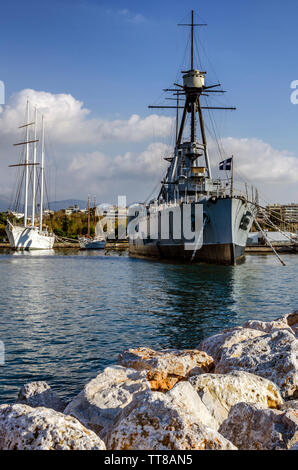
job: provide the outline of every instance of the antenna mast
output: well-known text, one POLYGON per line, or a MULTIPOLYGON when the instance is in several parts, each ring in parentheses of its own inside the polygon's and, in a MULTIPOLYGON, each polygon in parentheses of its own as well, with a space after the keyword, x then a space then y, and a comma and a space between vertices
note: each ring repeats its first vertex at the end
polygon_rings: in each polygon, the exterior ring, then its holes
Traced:
POLYGON ((195 69, 194 68, 194 11, 192 10, 191 14, 192 18, 191 27, 191 70, 195 69))

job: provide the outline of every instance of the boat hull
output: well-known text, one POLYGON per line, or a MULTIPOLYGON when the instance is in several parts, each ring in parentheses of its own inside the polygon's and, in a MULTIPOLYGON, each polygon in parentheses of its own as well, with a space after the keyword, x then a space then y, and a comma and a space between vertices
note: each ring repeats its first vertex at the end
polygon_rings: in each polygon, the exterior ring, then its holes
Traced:
MULTIPOLYGON (((158 237, 154 240, 138 238, 129 240, 129 252, 132 257, 150 258, 157 259, 165 259, 188 262, 203 262, 226 265, 235 265, 243 260, 248 234, 252 225, 256 210, 254 205, 240 198, 229 197, 215 200, 211 199, 202 201, 204 218, 209 221, 204 227, 202 245, 198 250, 190 250, 186 249, 185 240, 164 240, 158 237), (243 226, 243 219, 247 216, 249 220, 243 226)), ((145 217, 142 223, 140 220, 140 232, 144 232, 144 228, 141 223, 145 224, 145 217)))
POLYGON ((106 242, 105 240, 91 240, 84 238, 80 238, 82 239, 79 239, 80 248, 83 249, 96 250, 100 250, 105 248, 106 242))
POLYGON ((132 246, 129 249, 129 253, 131 257, 144 258, 176 260, 183 262, 203 262, 215 264, 230 265, 234 265, 242 261, 244 257, 245 247, 233 244, 202 245, 204 246, 195 253, 184 250, 184 244, 178 245, 165 245, 159 246, 155 244, 151 246, 147 245, 142 247, 132 246))
POLYGON ((6 233, 8 237, 11 248, 18 250, 51 250, 54 244, 55 238, 53 235, 49 235, 43 232, 39 232, 38 228, 27 227, 23 227, 15 226, 9 223, 6 228, 6 233))

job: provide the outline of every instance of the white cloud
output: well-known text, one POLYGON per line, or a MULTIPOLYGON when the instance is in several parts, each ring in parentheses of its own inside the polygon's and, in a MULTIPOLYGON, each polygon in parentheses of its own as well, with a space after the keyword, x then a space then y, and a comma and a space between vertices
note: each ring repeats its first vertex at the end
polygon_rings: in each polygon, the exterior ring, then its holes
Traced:
POLYGON ((68 170, 76 180, 82 180, 87 181, 96 180, 98 182, 104 180, 116 181, 119 179, 127 181, 135 180, 139 178, 143 181, 151 178, 154 182, 154 178, 161 177, 167 165, 163 158, 166 155, 170 152, 170 147, 162 143, 150 143, 145 150, 139 153, 129 152, 115 156, 107 155, 101 152, 95 152, 76 155, 69 166, 68 170))
MULTIPOLYGON (((248 178, 254 180, 256 184, 261 183, 293 183, 298 182, 298 158, 286 150, 278 150, 273 148, 270 144, 258 139, 250 139, 244 138, 240 139, 229 137, 221 140, 225 150, 228 155, 234 155, 235 159, 235 169, 248 178)), ((214 143, 212 147, 214 150, 214 143)))
POLYGON ((127 152, 114 156, 99 152, 95 152, 76 155, 73 159, 67 171, 68 177, 81 195, 83 189, 85 192, 97 194, 102 201, 107 202, 116 202, 118 194, 125 194, 129 203, 136 200, 142 201, 151 194, 153 189, 159 186, 167 165, 162 156, 168 155, 170 151, 170 147, 162 143, 151 143, 143 152, 127 152))
MULTIPOLYGON (((126 194, 130 200, 142 200, 148 193, 163 177, 167 164, 161 157, 171 149, 161 141, 172 133, 173 118, 155 115, 144 118, 134 114, 128 119, 106 120, 92 117, 90 112, 81 101, 77 100, 70 94, 56 94, 28 89, 16 93, 8 100, 7 105, 0 107, 0 180, 1 188, 0 193, 9 196, 14 183, 14 169, 7 169, 8 164, 17 162, 16 150, 11 145, 18 140, 17 127, 24 123, 26 100, 28 96, 32 106, 36 105, 45 116, 47 133, 56 156, 54 164, 57 190, 55 196, 59 199, 72 197, 83 198, 91 191, 106 200, 111 200, 113 195, 126 194), (111 142, 113 150, 108 149, 111 142)), ((298 180, 298 159, 288 151, 275 149, 270 144, 258 139, 240 139, 228 137, 221 140, 227 155, 235 154, 235 169, 261 190, 267 192, 270 202, 293 202, 298 200, 297 184, 298 180)), ((210 142, 211 161, 215 162, 215 142, 210 142)))
POLYGON ((47 130, 50 135, 52 140, 56 143, 69 145, 74 144, 97 144, 107 141, 121 141, 138 142, 156 137, 163 137, 169 135, 172 125, 172 119, 164 116, 153 115, 143 118, 135 114, 131 116, 128 120, 122 120, 118 119, 109 121, 98 118, 91 118, 89 109, 85 108, 82 102, 77 100, 71 94, 54 94, 46 92, 27 89, 14 94, 0 113, 0 134, 15 134, 18 126, 25 121, 25 113, 26 101, 28 97, 32 107, 37 106, 40 114, 44 114, 47 130))
POLYGON ((118 14, 126 19, 128 22, 136 24, 144 23, 146 20, 144 16, 142 14, 138 13, 133 13, 127 9, 121 9, 123 10, 118 10, 118 14))
MULTIPOLYGON (((78 197, 86 197, 89 184, 93 184, 93 192, 104 195, 104 190, 110 198, 111 188, 111 183, 120 182, 125 192, 125 182, 132 181, 133 175, 139 175, 140 185, 147 178, 145 186, 149 188, 151 180, 158 174, 162 160, 161 153, 165 148, 164 144, 152 143, 152 140, 166 137, 171 133, 173 121, 170 117, 153 115, 143 118, 137 115, 133 115, 127 120, 116 119, 110 121, 98 118, 91 118, 89 110, 84 107, 83 103, 77 100, 71 94, 56 94, 28 89, 14 94, 8 101, 6 106, 0 108, 0 174, 1 194, 11 194, 16 174, 15 169, 8 169, 7 165, 18 162, 17 148, 13 148, 12 144, 23 139, 16 128, 25 122, 26 101, 28 97, 32 107, 36 106, 45 117, 47 139, 50 144, 48 148, 47 163, 51 168, 53 180, 55 173, 57 192, 55 196, 59 198, 78 197), (107 153, 106 148, 112 143, 114 153, 107 153), (134 151, 135 143, 141 148, 139 152, 134 151), (124 150, 117 153, 117 147, 124 150), (142 151, 142 141, 146 150, 142 151), (100 188, 97 192, 96 187, 100 188)), ((29 119, 33 121, 33 111, 29 119)))
MULTIPOLYGON (((238 138, 228 137, 221 140, 222 147, 224 148, 226 156, 234 155, 235 177, 236 182, 247 180, 246 181, 258 188, 262 204, 275 203, 275 202, 286 203, 298 201, 298 158, 288 151, 275 149, 269 144, 259 139, 253 138, 238 138)), ((218 157, 215 158, 216 148, 215 142, 211 142, 210 147, 210 152, 214 164, 218 157)), ((219 176, 218 165, 214 169, 213 174, 219 176)))

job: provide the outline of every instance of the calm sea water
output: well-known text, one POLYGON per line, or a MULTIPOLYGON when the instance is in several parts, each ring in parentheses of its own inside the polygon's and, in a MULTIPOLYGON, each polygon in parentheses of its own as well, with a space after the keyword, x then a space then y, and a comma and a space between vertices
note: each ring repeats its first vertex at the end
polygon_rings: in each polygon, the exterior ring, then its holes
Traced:
POLYGON ((6 355, 5 365, 0 368, 0 403, 15 401, 19 387, 28 381, 45 380, 64 398, 69 399, 80 391, 85 383, 108 365, 116 362, 119 352, 126 348, 146 345, 153 348, 193 348, 205 337, 216 333, 224 328, 240 325, 247 319, 269 320, 298 308, 297 276, 298 272, 298 255, 282 256, 288 266, 282 267, 273 255, 248 256, 244 264, 234 267, 199 265, 188 266, 131 259, 125 254, 94 252, 72 252, 68 250, 46 254, 34 253, 0 253, 0 339, 5 343, 6 355))

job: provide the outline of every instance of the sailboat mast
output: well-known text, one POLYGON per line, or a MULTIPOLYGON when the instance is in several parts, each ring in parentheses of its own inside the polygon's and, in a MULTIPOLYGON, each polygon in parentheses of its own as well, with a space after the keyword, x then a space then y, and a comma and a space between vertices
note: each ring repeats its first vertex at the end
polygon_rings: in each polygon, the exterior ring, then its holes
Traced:
POLYGON ((94 196, 94 227, 96 227, 96 196, 94 196))
POLYGON ((34 126, 35 124, 34 133, 34 141, 33 161, 33 180, 32 199, 32 227, 34 227, 35 223, 35 215, 36 195, 36 164, 37 144, 37 109, 35 106, 35 111, 34 126))
POLYGON ((90 195, 88 195, 88 229, 87 236, 90 237, 90 195))
POLYGON ((27 102, 26 123, 26 144, 25 165, 25 190, 24 211, 24 227, 28 226, 27 225, 28 211, 28 203, 29 181, 29 124, 29 101, 27 98, 27 102))
POLYGON ((41 153, 41 181, 40 200, 40 231, 42 231, 43 213, 43 209, 44 189, 44 118, 42 115, 42 124, 41 153))

